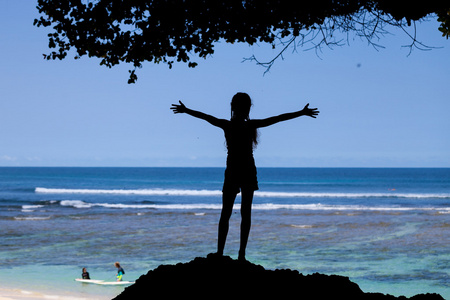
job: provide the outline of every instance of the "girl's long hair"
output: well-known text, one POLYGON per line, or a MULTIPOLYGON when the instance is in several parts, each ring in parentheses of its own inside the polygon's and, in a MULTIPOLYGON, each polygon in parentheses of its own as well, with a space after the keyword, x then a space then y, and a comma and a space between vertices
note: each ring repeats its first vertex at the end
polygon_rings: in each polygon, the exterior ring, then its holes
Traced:
MULTIPOLYGON (((252 103, 250 96, 246 93, 239 92, 234 95, 231 102, 231 120, 241 117, 242 119, 246 121, 250 120, 249 116, 250 110, 252 103)), ((252 140, 253 148, 256 148, 258 141, 258 132, 256 128, 252 132, 252 140)))

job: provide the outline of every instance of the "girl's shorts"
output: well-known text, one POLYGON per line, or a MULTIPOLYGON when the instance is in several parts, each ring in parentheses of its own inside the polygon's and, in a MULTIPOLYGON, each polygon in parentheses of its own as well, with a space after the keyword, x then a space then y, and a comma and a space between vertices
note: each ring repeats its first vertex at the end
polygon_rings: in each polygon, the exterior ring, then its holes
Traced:
POLYGON ((254 165, 245 168, 239 167, 233 167, 227 166, 225 171, 224 182, 222 192, 231 192, 237 194, 243 190, 250 190, 254 191, 259 189, 258 185, 256 168, 254 165))

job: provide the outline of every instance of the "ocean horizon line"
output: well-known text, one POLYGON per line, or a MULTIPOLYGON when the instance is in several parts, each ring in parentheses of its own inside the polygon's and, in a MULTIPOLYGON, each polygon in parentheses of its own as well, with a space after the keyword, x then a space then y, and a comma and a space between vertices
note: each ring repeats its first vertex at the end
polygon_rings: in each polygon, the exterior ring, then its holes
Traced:
MULTIPOLYGON (((104 169, 112 168, 121 169, 146 169, 144 168, 153 169, 225 169, 226 166, 0 166, 0 168, 9 169, 17 168, 18 169, 23 168, 36 169, 41 168, 56 169, 69 168, 80 169, 84 168, 87 169, 91 168, 104 169)), ((257 169, 450 169, 450 167, 418 167, 414 166, 410 167, 406 166, 378 166, 366 167, 362 166, 358 167, 354 166, 343 166, 339 167, 333 166, 328 167, 318 166, 301 166, 297 167, 275 166, 257 166, 257 169)))

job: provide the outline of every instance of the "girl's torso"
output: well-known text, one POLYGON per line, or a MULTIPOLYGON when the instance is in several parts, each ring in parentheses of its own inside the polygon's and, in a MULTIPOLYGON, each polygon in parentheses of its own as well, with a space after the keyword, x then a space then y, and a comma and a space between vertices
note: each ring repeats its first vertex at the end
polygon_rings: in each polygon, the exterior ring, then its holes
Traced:
POLYGON ((250 121, 229 121, 227 125, 223 128, 227 145, 228 155, 243 157, 253 157, 253 145, 255 137, 255 128, 252 126, 250 121))

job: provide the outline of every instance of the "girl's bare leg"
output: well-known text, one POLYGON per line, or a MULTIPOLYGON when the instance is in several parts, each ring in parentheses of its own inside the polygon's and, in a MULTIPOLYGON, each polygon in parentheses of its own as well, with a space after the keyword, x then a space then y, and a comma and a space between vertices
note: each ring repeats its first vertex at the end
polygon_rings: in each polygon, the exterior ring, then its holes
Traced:
POLYGON ((229 227, 229 220, 232 214, 233 207, 235 200, 237 194, 228 192, 223 192, 222 201, 222 209, 218 229, 218 243, 217 254, 223 255, 223 253, 227 236, 229 227))
POLYGON ((245 253, 249 235, 251 227, 251 213, 252 203, 254 191, 252 190, 242 190, 241 213, 241 226, 240 247, 238 260, 245 260, 245 253))

